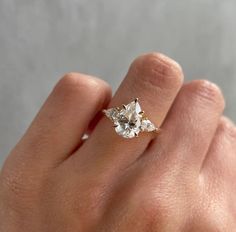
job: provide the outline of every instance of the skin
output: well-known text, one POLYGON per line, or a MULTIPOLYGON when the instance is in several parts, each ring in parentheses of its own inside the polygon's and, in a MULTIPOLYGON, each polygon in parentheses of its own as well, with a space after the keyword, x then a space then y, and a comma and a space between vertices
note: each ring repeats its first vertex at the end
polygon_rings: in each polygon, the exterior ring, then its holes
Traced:
POLYGON ((0 175, 0 232, 30 231, 35 232, 74 232, 122 232, 126 231, 145 232, 185 231, 198 232, 231 232, 236 230, 236 127, 231 121, 222 115, 225 103, 221 92, 216 85, 204 80, 193 81, 183 85, 183 72, 176 62, 161 54, 151 53, 139 57, 132 63, 126 76, 115 95, 111 99, 111 90, 107 83, 96 78, 78 73, 69 73, 60 80, 25 134, 7 158, 0 175), (155 125, 161 125, 161 134, 143 133, 137 138, 125 139, 116 134, 110 121, 100 113, 103 108, 117 106, 128 103, 137 96, 143 109, 155 125), (85 141, 81 138, 85 132, 91 133, 89 139, 85 141))

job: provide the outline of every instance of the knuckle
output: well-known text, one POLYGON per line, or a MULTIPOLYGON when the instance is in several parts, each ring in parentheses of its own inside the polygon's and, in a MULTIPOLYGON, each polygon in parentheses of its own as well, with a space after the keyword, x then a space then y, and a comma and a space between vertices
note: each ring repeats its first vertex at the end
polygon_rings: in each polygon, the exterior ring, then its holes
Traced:
POLYGON ((218 128, 221 132, 225 134, 230 138, 234 139, 235 141, 236 137, 236 127, 232 121, 228 118, 224 116, 222 116, 220 120, 218 128))
POLYGON ((144 200, 139 202, 139 207, 137 211, 138 217, 141 217, 146 223, 149 229, 148 231, 156 231, 161 228, 166 228, 166 226, 169 222, 170 218, 174 219, 180 223, 181 223, 181 219, 176 212, 175 208, 178 206, 174 204, 172 200, 168 198, 168 199, 165 200, 161 199, 154 198, 156 199, 150 199, 144 198, 144 200), (168 214, 168 219, 167 217, 168 214))
POLYGON ((158 192, 154 190, 149 189, 149 194, 147 194, 143 189, 138 191, 132 197, 132 199, 139 199, 137 214, 146 220, 150 226, 153 225, 155 229, 156 224, 157 226, 157 221, 159 226, 164 226, 167 222, 167 220, 166 215, 167 215, 171 218, 175 218, 177 221, 179 218, 177 214, 176 216, 176 213, 175 208, 178 207, 178 199, 176 198, 172 198, 174 197, 169 195, 168 190, 162 192, 158 192))
POLYGON ((147 199, 145 197, 145 201, 141 201, 140 204, 140 210, 151 219, 157 219, 158 217, 158 221, 160 221, 164 220, 164 215, 170 215, 170 208, 168 204, 164 204, 166 203, 162 200, 160 199, 151 199, 153 200, 147 199))
POLYGON ((182 84, 183 80, 183 74, 182 69, 178 63, 162 54, 158 53, 150 53, 141 56, 135 59, 131 65, 130 70, 131 75, 141 80, 142 81, 146 81, 150 83, 155 86, 157 86, 161 88, 176 88, 176 86, 180 86, 182 84))
POLYGON ((2 189, 5 194, 5 197, 11 201, 14 202, 15 199, 17 203, 19 198, 20 201, 18 202, 21 202, 25 200, 25 199, 29 199, 31 198, 33 194, 34 188, 31 183, 31 181, 27 181, 23 171, 18 170, 18 171, 15 170, 14 172, 3 168, 3 171, 1 177, 1 185, 2 189))
POLYGON ((19 178, 19 175, 14 174, 14 176, 11 172, 10 174, 9 171, 5 171, 5 169, 3 169, 1 177, 1 184, 3 189, 7 189, 11 191, 10 192, 14 193, 18 193, 21 188, 21 186, 22 178, 19 178))
POLYGON ((64 182, 63 188, 62 188, 56 184, 52 196, 54 199, 56 194, 56 207, 59 207, 58 211, 62 209, 67 212, 71 215, 81 215, 81 222, 85 221, 84 222, 90 218, 98 218, 100 214, 104 202, 105 190, 101 185, 94 183, 94 185, 88 183, 92 183, 89 181, 86 183, 79 183, 79 188, 77 189, 74 188, 74 184, 72 180, 69 180, 64 182))
POLYGON ((30 163, 24 162, 21 158, 21 153, 17 154, 13 152, 9 156, 4 165, 1 171, 0 180, 0 190, 2 190, 7 199, 18 202, 19 204, 24 203, 30 203, 30 201, 37 198, 40 192, 39 190, 43 181, 48 175, 49 169, 42 168, 35 172, 35 166, 30 163))
MULTIPOLYGON (((199 215, 201 216, 197 217, 194 217, 194 218, 191 224, 191 231, 194 230, 198 229, 201 231, 230 231, 228 227, 228 225, 230 225, 229 221, 229 217, 227 217, 225 213, 225 215, 222 215, 221 210, 217 209, 205 209, 205 207, 203 207, 204 211, 202 209, 201 211, 199 215), (197 225, 196 221, 200 221, 201 223, 199 228, 199 226, 195 226, 197 225), (218 214, 222 216, 219 218, 218 214)), ((215 206, 216 208, 218 207, 216 206, 215 206)))
POLYGON ((213 103, 223 109, 225 107, 225 103, 223 95, 219 87, 215 84, 209 81, 205 80, 196 80, 191 82, 185 86, 187 90, 188 91, 196 96, 201 100, 211 104, 213 103))
POLYGON ((98 97, 99 96, 107 95, 111 95, 111 89, 109 85, 104 81, 94 77, 83 74, 77 73, 68 73, 58 82, 54 90, 57 94, 61 95, 64 99, 70 98, 74 98, 76 96, 83 98, 85 97, 89 99, 93 99, 98 97))
POLYGON ((61 89, 62 93, 64 91, 70 90, 83 83, 83 79, 84 79, 82 75, 78 73, 71 73, 73 72, 65 74, 61 79, 60 79, 55 88, 59 90, 60 91, 61 89))

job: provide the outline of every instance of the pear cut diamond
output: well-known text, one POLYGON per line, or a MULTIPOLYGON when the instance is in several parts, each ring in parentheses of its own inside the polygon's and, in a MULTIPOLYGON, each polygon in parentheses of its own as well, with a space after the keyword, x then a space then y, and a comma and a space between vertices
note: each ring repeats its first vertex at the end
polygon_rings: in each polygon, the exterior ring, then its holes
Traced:
POLYGON ((141 125, 141 129, 144 131, 150 132, 154 131, 158 130, 157 129, 153 123, 149 120, 147 119, 143 119, 141 125))
POLYGON ((138 99, 135 99, 135 100, 128 104, 123 106, 121 109, 117 108, 111 108, 103 111, 108 118, 111 119, 114 124, 115 130, 119 135, 125 138, 130 138, 137 137, 140 132, 145 131, 147 132, 156 131, 157 129, 153 123, 145 117, 143 117, 143 113, 144 113, 141 109, 139 102, 138 104, 138 99))
POLYGON ((123 109, 119 111, 119 118, 118 118, 114 121, 115 125, 115 131, 120 135, 126 138, 132 138, 139 135, 140 129, 142 116, 139 113, 141 110, 139 103, 137 101, 133 101, 127 105, 123 105, 123 109))
POLYGON ((119 110, 116 108, 112 108, 110 109, 104 110, 105 115, 113 121, 115 121, 119 116, 119 110))

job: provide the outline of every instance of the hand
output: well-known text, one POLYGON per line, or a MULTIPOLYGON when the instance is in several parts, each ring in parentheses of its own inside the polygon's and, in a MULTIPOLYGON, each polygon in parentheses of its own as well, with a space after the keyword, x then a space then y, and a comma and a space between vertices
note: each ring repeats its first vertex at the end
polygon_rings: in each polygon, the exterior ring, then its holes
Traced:
POLYGON ((228 232, 236 231, 236 128, 230 120, 222 116, 224 105, 224 99, 218 87, 206 81, 195 81, 182 85, 183 75, 180 66, 165 56, 154 53, 139 57, 132 64, 125 79, 112 99, 110 87, 101 80, 85 75, 74 73, 69 74, 60 80, 26 133, 10 154, 1 172, 0 181, 0 232, 30 231, 35 232, 101 232, 131 232, 198 231, 210 232, 217 231, 228 232), (128 103, 135 97, 139 98, 142 107, 150 119, 162 128, 161 133, 157 135, 153 133, 142 133, 138 138, 124 139, 116 134, 110 121, 99 113, 103 108, 117 106, 128 103), (91 133, 89 139, 85 141, 81 138, 85 132, 91 133))

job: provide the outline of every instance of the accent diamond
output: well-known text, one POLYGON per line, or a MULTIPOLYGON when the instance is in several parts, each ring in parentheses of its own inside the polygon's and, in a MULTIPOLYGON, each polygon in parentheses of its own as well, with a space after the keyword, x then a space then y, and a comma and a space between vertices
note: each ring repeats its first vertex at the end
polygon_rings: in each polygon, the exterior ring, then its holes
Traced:
POLYGON ((143 119, 141 124, 141 128, 144 132, 145 131, 149 132, 156 131, 157 128, 155 126, 151 121, 147 119, 143 119))
POLYGON ((114 121, 119 117, 119 113, 118 109, 114 108, 112 108, 110 109, 104 110, 105 115, 113 121, 114 121))

